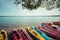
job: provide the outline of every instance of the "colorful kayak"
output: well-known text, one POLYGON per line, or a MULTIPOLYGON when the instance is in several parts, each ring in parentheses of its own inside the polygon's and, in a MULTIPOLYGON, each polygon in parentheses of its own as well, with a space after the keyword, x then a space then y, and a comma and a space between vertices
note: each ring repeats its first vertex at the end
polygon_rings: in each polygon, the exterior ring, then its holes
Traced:
POLYGON ((54 32, 56 35, 60 35, 60 31, 59 33, 56 29, 55 32, 53 28, 53 30, 46 27, 43 27, 44 29, 52 33, 54 32))
POLYGON ((55 33, 54 31, 52 32, 47 29, 45 29, 42 27, 36 27, 43 32, 50 37, 51 37, 55 39, 59 39, 60 37, 60 35, 55 33))
POLYGON ((44 38, 46 39, 44 40, 51 40, 51 38, 49 37, 44 33, 36 27, 31 27, 36 31, 44 38))
POLYGON ((58 26, 55 25, 56 27, 50 26, 52 25, 49 23, 42 23, 42 27, 45 27, 49 29, 57 32, 60 33, 59 29, 58 31, 57 28, 55 28, 58 26))
POLYGON ((22 37, 23 39, 24 40, 33 40, 23 31, 25 30, 22 29, 18 30, 18 31, 22 37))
POLYGON ((60 26, 60 21, 56 22, 53 22, 53 24, 60 26))
POLYGON ((43 27, 44 29, 50 32, 54 32, 56 35, 60 35, 60 32, 57 32, 57 30, 55 31, 50 29, 46 27, 43 27))
POLYGON ((29 32, 39 40, 46 40, 41 36, 34 30, 30 27, 26 28, 30 31, 29 32))
POLYGON ((57 29, 58 26, 53 24, 54 23, 42 23, 42 28, 43 26, 43 25, 54 28, 55 29, 57 29))
MULTIPOLYGON (((8 40, 7 32, 6 31, 2 29, 0 33, 3 37, 3 40, 8 40)), ((1 38, 2 38, 2 37, 1 36, 1 38)))
POLYGON ((23 40, 23 39, 19 33, 18 31, 12 31, 12 36, 13 40, 23 40))
POLYGON ((26 28, 26 31, 33 40, 39 40, 29 32, 30 29, 26 28))
POLYGON ((53 22, 53 24, 59 26, 57 27, 56 27, 59 32, 60 30, 60 21, 56 22, 53 22))
POLYGON ((0 40, 3 40, 3 35, 0 34, 0 40))

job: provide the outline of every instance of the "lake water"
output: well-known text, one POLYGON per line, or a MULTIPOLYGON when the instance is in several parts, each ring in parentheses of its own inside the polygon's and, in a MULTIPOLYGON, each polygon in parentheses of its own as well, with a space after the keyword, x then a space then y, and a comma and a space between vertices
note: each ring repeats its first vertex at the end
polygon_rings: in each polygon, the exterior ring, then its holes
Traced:
POLYGON ((3 29, 4 29, 8 32, 9 32, 13 29, 15 29, 15 30, 21 27, 25 28, 28 24, 28 26, 33 26, 40 25, 41 27, 41 23, 44 22, 53 22, 60 21, 60 17, 0 17, 0 30, 3 29))
POLYGON ((0 17, 0 26, 5 26, 10 25, 8 26, 13 25, 15 26, 20 25, 41 25, 42 22, 53 22, 60 21, 60 17, 0 17))

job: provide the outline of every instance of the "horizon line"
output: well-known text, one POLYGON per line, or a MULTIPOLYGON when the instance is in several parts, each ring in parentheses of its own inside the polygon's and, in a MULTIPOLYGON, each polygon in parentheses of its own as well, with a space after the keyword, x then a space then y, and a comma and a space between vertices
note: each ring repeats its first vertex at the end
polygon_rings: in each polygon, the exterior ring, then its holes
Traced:
POLYGON ((60 15, 43 15, 41 16, 0 16, 1 17, 60 17, 60 15))

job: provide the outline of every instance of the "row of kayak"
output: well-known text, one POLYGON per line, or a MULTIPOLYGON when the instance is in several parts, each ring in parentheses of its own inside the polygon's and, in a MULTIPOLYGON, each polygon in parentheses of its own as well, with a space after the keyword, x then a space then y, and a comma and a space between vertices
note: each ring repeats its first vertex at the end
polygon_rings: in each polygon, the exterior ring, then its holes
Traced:
POLYGON ((0 33, 0 40, 53 40, 51 38, 55 39, 56 40, 60 40, 60 30, 56 29, 60 26, 53 24, 55 23, 42 23, 42 27, 40 26, 34 26, 26 27, 25 30, 20 28, 20 29, 15 30, 11 30, 11 31, 12 32, 8 33, 4 30, 2 29, 0 33))
POLYGON ((3 31, 0 33, 0 40, 51 40, 51 38, 49 37, 44 33, 38 29, 34 27, 27 27, 25 32, 23 29, 13 30, 7 35, 6 31, 5 30, 1 30, 3 31))

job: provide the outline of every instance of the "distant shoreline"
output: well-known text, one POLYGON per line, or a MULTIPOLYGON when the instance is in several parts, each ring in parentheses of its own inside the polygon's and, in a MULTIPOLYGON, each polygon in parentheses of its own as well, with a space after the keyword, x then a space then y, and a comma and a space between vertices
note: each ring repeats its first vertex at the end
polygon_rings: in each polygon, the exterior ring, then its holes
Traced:
POLYGON ((60 15, 43 15, 41 16, 0 16, 1 17, 60 17, 60 15))

